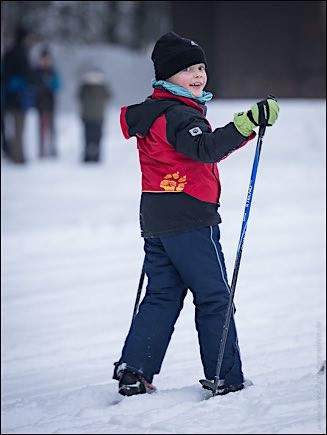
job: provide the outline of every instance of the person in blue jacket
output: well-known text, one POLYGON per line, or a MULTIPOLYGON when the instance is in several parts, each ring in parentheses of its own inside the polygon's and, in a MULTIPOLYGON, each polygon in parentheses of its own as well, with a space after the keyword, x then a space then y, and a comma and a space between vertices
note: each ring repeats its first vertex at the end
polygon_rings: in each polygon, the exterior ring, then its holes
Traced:
MULTIPOLYGON (((276 100, 268 98, 255 104, 247 111, 234 114, 233 121, 222 127, 213 129, 207 119, 205 103, 214 96, 205 90, 207 79, 207 61, 203 49, 195 41, 170 32, 161 37, 155 44, 152 54, 156 78, 152 81, 153 93, 141 103, 122 107, 120 121, 125 139, 136 138, 142 176, 142 191, 140 207, 140 222, 145 252, 144 269, 148 279, 145 295, 133 320, 125 341, 120 358, 115 364, 113 378, 119 381, 118 392, 123 395, 130 396, 153 391, 152 378, 159 373, 187 292, 191 291, 195 308, 195 322, 204 374, 207 380, 211 381, 215 378, 219 349, 230 293, 224 256, 220 240, 220 216, 218 212, 221 188, 217 163, 255 137, 254 128, 263 125, 273 125, 278 116, 279 108, 276 100)), ((224 395, 244 388, 244 378, 234 314, 232 312, 221 369, 217 395, 224 395)))
POLYGON ((2 91, 2 103, 4 127, 4 133, 5 137, 3 143, 5 154, 13 163, 22 164, 26 162, 26 158, 23 141, 23 137, 25 124, 25 118, 27 110, 34 107, 35 89, 35 82, 32 68, 29 57, 29 49, 36 40, 36 35, 24 26, 18 26, 16 32, 13 46, 6 50, 3 56, 1 63, 2 81, 1 79, 2 91))

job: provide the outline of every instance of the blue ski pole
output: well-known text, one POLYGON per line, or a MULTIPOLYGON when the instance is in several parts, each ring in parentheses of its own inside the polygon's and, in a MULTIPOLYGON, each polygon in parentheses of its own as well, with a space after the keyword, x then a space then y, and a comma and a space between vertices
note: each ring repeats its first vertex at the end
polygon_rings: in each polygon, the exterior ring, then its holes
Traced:
POLYGON ((248 191, 246 201, 240 236, 233 273, 230 295, 220 344, 216 369, 216 374, 214 382, 206 380, 200 380, 201 384, 212 391, 213 396, 217 395, 221 384, 220 375, 227 337, 233 306, 234 295, 238 276, 246 231, 252 200, 257 171, 261 150, 263 137, 265 132, 266 126, 261 126, 259 129, 258 139, 256 149, 248 191))
POLYGON ((233 306, 233 303, 236 286, 240 265, 243 249, 244 242, 252 201, 257 171, 261 150, 263 137, 265 132, 266 126, 260 126, 255 155, 252 170, 246 201, 242 224, 240 237, 237 251, 232 280, 230 296, 227 311, 225 322, 223 327, 223 331, 219 351, 214 386, 213 395, 216 395, 220 384, 220 374, 224 353, 233 306))

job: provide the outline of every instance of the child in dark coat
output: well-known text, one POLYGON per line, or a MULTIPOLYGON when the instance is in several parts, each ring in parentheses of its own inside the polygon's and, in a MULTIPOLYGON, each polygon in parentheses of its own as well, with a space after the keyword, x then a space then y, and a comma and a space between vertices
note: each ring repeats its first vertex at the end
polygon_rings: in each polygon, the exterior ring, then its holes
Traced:
POLYGON ((60 87, 60 80, 59 75, 54 66, 52 57, 49 49, 45 47, 41 52, 34 71, 35 75, 35 79, 37 84, 36 89, 36 107, 39 117, 39 155, 41 158, 49 156, 57 156, 57 149, 55 141, 55 121, 56 99, 56 94, 60 87))
MULTIPOLYGON (((140 221, 145 253, 144 267, 148 282, 145 295, 133 320, 119 360, 115 365, 114 378, 119 381, 119 393, 127 396, 153 391, 152 382, 154 375, 159 374, 163 360, 188 290, 192 292, 195 309, 195 325, 197 330, 202 364, 206 379, 211 380, 215 379, 219 347, 230 293, 223 252, 220 242, 219 224, 221 220, 218 210, 221 190, 217 163, 255 137, 254 128, 260 125, 272 125, 277 119, 279 108, 276 100, 268 99, 253 105, 249 111, 235 114, 233 121, 220 128, 212 129, 206 117, 205 103, 212 98, 212 94, 204 91, 207 81, 207 62, 204 51, 195 41, 181 37, 172 31, 161 37, 155 45, 152 55, 155 70, 154 91, 143 103, 121 108, 121 127, 125 138, 136 137, 142 175, 142 192, 140 208, 140 221)), ((224 394, 241 389, 245 386, 234 316, 232 314, 221 370, 218 394, 224 394)))

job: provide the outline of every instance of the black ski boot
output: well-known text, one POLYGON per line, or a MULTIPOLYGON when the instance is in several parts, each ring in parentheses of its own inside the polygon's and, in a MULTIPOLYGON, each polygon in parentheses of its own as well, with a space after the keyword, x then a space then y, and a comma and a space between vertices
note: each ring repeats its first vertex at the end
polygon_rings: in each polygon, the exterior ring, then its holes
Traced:
POLYGON ((126 367, 126 364, 118 361, 114 363, 113 379, 119 381, 119 394, 126 396, 130 396, 134 395, 147 393, 151 394, 157 391, 155 386, 147 381, 141 374, 126 367))
POLYGON ((224 385, 218 385, 217 391, 215 388, 214 381, 212 381, 205 379, 203 379, 199 381, 204 389, 209 390, 213 393, 214 397, 216 395, 225 395, 229 393, 239 391, 251 385, 253 385, 252 381, 248 380, 244 380, 244 382, 239 384, 226 386, 224 385))
POLYGON ((118 393, 124 396, 130 396, 139 394, 143 394, 147 392, 145 385, 143 382, 141 377, 127 370, 124 370, 119 373, 119 388, 118 393))

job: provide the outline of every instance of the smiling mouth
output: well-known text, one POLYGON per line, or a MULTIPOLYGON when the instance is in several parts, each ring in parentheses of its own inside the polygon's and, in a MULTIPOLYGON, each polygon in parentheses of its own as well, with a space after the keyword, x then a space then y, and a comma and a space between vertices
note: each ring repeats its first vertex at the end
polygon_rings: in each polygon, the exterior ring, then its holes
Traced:
POLYGON ((202 85, 202 83, 198 82, 193 84, 189 85, 192 87, 201 87, 202 85))

